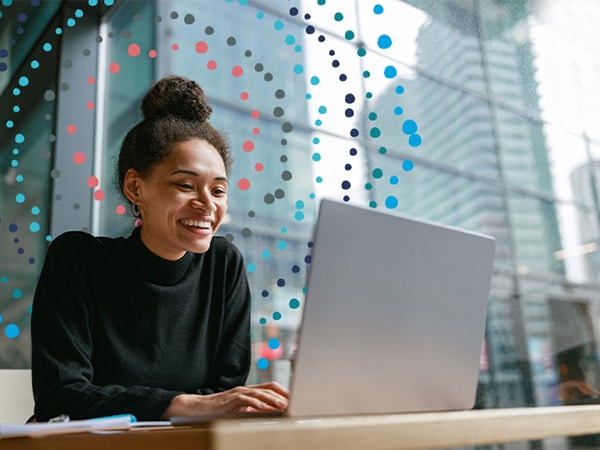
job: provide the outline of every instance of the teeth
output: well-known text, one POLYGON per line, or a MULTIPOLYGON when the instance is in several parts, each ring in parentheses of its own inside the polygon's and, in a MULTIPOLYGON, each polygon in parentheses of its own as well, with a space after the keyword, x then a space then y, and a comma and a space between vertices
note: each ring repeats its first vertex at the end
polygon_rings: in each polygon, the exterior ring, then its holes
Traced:
POLYGON ((201 228, 210 228, 211 224, 210 222, 204 221, 186 219, 185 220, 181 220, 181 223, 186 226, 189 226, 201 228))

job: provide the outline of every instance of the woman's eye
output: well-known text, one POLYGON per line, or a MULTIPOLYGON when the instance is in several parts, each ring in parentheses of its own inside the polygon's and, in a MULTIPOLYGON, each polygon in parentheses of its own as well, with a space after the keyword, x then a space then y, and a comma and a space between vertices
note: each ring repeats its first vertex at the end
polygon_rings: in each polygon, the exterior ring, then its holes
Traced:
POLYGON ((192 185, 184 183, 180 183, 182 184, 177 184, 177 186, 181 187, 183 189, 188 190, 192 190, 194 189, 192 185))

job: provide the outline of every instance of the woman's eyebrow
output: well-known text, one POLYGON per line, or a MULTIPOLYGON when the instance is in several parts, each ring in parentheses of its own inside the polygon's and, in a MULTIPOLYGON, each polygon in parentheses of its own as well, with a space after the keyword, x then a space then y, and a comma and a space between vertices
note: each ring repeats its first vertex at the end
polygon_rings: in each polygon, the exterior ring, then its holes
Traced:
MULTIPOLYGON (((179 169, 170 173, 170 175, 182 174, 186 174, 194 176, 199 176, 201 175, 197 172, 189 169, 179 169)), ((216 181, 223 181, 228 182, 228 178, 225 176, 218 176, 213 179, 216 181)))

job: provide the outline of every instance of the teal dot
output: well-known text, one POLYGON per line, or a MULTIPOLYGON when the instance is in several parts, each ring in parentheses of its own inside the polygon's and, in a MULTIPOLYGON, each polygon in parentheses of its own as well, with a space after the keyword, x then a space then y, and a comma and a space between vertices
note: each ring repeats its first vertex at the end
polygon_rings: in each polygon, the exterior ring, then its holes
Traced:
POLYGON ((265 325, 267 322, 266 318, 263 317, 259 319, 259 322, 261 325, 265 325))
POLYGON ((21 111, 19 110, 21 110, 19 105, 15 105, 14 107, 13 105, 13 112, 17 113, 21 111))
POLYGON ((369 120, 373 121, 377 119, 378 116, 377 115, 375 112, 370 112, 368 116, 369 120))
POLYGON ((16 181, 20 183, 24 180, 24 179, 23 175, 19 174, 18 176, 17 174, 16 181))
POLYGON ((302 52, 303 49, 301 45, 297 45, 294 47, 294 51, 298 53, 302 52))
POLYGON ((393 209, 397 207, 399 203, 397 198, 394 196, 388 196, 385 200, 385 206, 389 209, 393 209))
POLYGON ((300 304, 300 301, 296 298, 291 298, 289 302, 289 306, 291 309, 295 309, 299 308, 300 304))
POLYGON ((0 314, 0 323, 2 323, 2 317, 0 314))
POLYGON ((296 64, 293 69, 293 70, 295 74, 299 74, 303 73, 304 69, 304 67, 300 64, 296 64))
POLYGON ((278 249, 280 250, 284 250, 287 246, 287 245, 286 241, 280 240, 277 245, 278 249))
POLYGON ((317 183, 321 183, 323 182, 323 178, 321 176, 317 176, 315 179, 316 184, 317 183))
POLYGON ((17 203, 24 203, 26 198, 24 194, 20 193, 16 195, 15 199, 17 203))
POLYGON ((345 38, 346 40, 350 40, 354 39, 355 35, 355 33, 351 30, 349 30, 345 32, 345 38))
POLYGON ((295 207, 298 209, 303 209, 305 206, 304 202, 301 200, 297 200, 295 204, 295 207))
POLYGON ((343 14, 339 12, 337 12, 336 14, 335 12, 334 19, 335 21, 339 21, 338 22, 343 20, 343 14))
POLYGON ((0 282, 5 283, 8 281, 8 277, 7 276, 3 276, 0 278, 0 282))
POLYGON ((371 99, 373 96, 372 92, 367 92, 365 95, 365 96, 367 99, 371 99))
POLYGON ((13 95, 15 96, 19 96, 21 92, 22 91, 18 88, 16 86, 13 90, 13 95))
POLYGON ((365 48, 359 48, 357 51, 357 55, 360 57, 364 57, 365 56, 367 52, 365 48))
POLYGON ((40 208, 36 206, 35 206, 31 208, 31 213, 34 215, 38 215, 40 212, 40 208))
POLYGON ((282 30, 284 27, 284 22, 280 20, 276 20, 274 23, 274 26, 275 30, 282 30))
POLYGON ((403 160, 402 166, 403 170, 408 171, 409 171, 413 170, 414 166, 414 163, 410 160, 405 160, 404 162, 403 160))
POLYGON ((19 335, 20 331, 18 326, 14 324, 10 324, 6 326, 5 331, 6 336, 11 339, 17 338, 19 335))
POLYGON ((273 319, 277 321, 281 319, 282 317, 281 313, 277 311, 274 311, 272 315, 273 319))
POLYGON ((377 168, 372 171, 372 176, 376 179, 378 179, 382 177, 383 176, 383 172, 382 169, 378 168, 377 168))
POLYGON ((288 45, 293 45, 296 41, 295 37, 292 35, 287 35, 285 38, 285 43, 288 45))
POLYGON ((321 156, 320 153, 316 153, 318 152, 314 153, 313 152, 312 159, 315 162, 317 162, 321 160, 321 156))
POLYGON ((250 273, 252 273, 256 271, 256 265, 253 263, 249 263, 247 267, 247 271, 250 273))
POLYGON ((321 114, 325 114, 327 111, 327 110, 326 106, 323 106, 323 105, 318 108, 318 112, 321 114))
POLYGON ((372 138, 376 138, 380 137, 381 133, 380 129, 378 127, 374 127, 370 129, 370 135, 372 138))
POLYGON ((84 17, 82 16, 84 15, 83 10, 79 9, 78 9, 75 12, 75 16, 78 18, 84 17))
POLYGON ((319 77, 315 76, 312 76, 310 79, 311 86, 312 85, 317 85, 321 82, 320 81, 319 77))
POLYGON ((269 362, 266 358, 262 357, 264 358, 259 358, 257 361, 257 368, 260 370, 266 370, 269 366, 269 362))
POLYGON ((74 27, 76 24, 76 20, 72 18, 68 18, 67 21, 67 26, 70 27, 74 27))
MULTIPOLYGON (((104 0, 104 4, 107 6, 112 6, 114 4, 114 0, 104 0)), ((241 2, 241 0, 240 0, 240 4, 241 2)))
POLYGON ((35 233, 36 232, 40 231, 40 227, 39 223, 35 222, 31 222, 30 227, 29 226, 30 231, 35 233))
POLYGON ((98 0, 88 0, 88 4, 93 7, 97 6, 98 4, 98 0))
POLYGON ((375 201, 370 201, 369 203, 369 207, 372 208, 377 208, 377 202, 375 201))
POLYGON ((33 69, 37 69, 41 66, 40 65, 39 61, 35 60, 32 60, 30 64, 30 67, 33 69))
POLYGON ((370 71, 366 70, 363 73, 363 77, 365 78, 369 78, 371 76, 370 71))
POLYGON ((379 148, 378 151, 382 155, 387 153, 387 148, 382 146, 382 147, 379 148))
POLYGON ((280 230, 283 234, 287 233, 287 227, 283 226, 283 228, 282 226, 280 230))
POLYGON ((306 93, 305 95, 305 99, 310 100, 312 97, 313 96, 309 93, 306 93))
POLYGON ((23 143, 25 140, 24 134, 18 133, 17 134, 15 137, 15 142, 19 144, 23 143))
POLYGON ((295 220, 300 221, 302 221, 305 217, 304 213, 301 211, 296 211, 294 215, 295 220))
POLYGON ((55 30, 55 34, 57 35, 61 35, 63 31, 61 27, 57 27, 55 30))
POLYGON ((371 190, 373 186, 372 185, 370 182, 367 182, 365 185, 365 189, 367 190, 371 190))
POLYGON ((266 259, 270 258, 270 254, 269 250, 263 250, 262 255, 263 258, 266 259))
POLYGON ((11 163, 11 165, 13 168, 18 166, 19 164, 20 163, 16 160, 12 160, 11 163))
POLYGON ((25 76, 21 76, 18 82, 20 86, 25 87, 29 85, 29 79, 25 76))
POLYGON ((256 17, 259 19, 264 19, 265 15, 264 12, 260 11, 258 13, 257 11, 256 17))
POLYGON ((273 350, 279 348, 280 344, 279 340, 276 338, 270 338, 268 342, 268 347, 273 350))
POLYGON ((422 141, 422 140, 421 136, 417 134, 414 134, 409 137, 409 145, 413 147, 417 147, 421 145, 422 141))
POLYGON ((20 289, 14 289, 12 293, 12 297, 15 299, 19 299, 22 298, 23 293, 22 292, 20 289))
POLYGON ((14 124, 15 123, 11 120, 8 120, 6 123, 6 127, 10 129, 11 128, 13 128, 14 124))
POLYGON ((45 52, 49 52, 52 51, 52 44, 51 44, 47 42, 45 43, 44 43, 42 47, 45 52))

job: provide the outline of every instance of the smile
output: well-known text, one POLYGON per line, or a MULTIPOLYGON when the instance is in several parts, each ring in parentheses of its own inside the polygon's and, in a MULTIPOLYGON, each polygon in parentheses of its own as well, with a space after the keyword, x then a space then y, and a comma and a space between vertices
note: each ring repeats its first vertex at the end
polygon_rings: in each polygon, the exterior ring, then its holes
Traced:
POLYGON ((183 225, 191 227, 206 229, 212 228, 211 227, 211 222, 207 221, 196 220, 188 219, 184 219, 180 221, 183 225))

